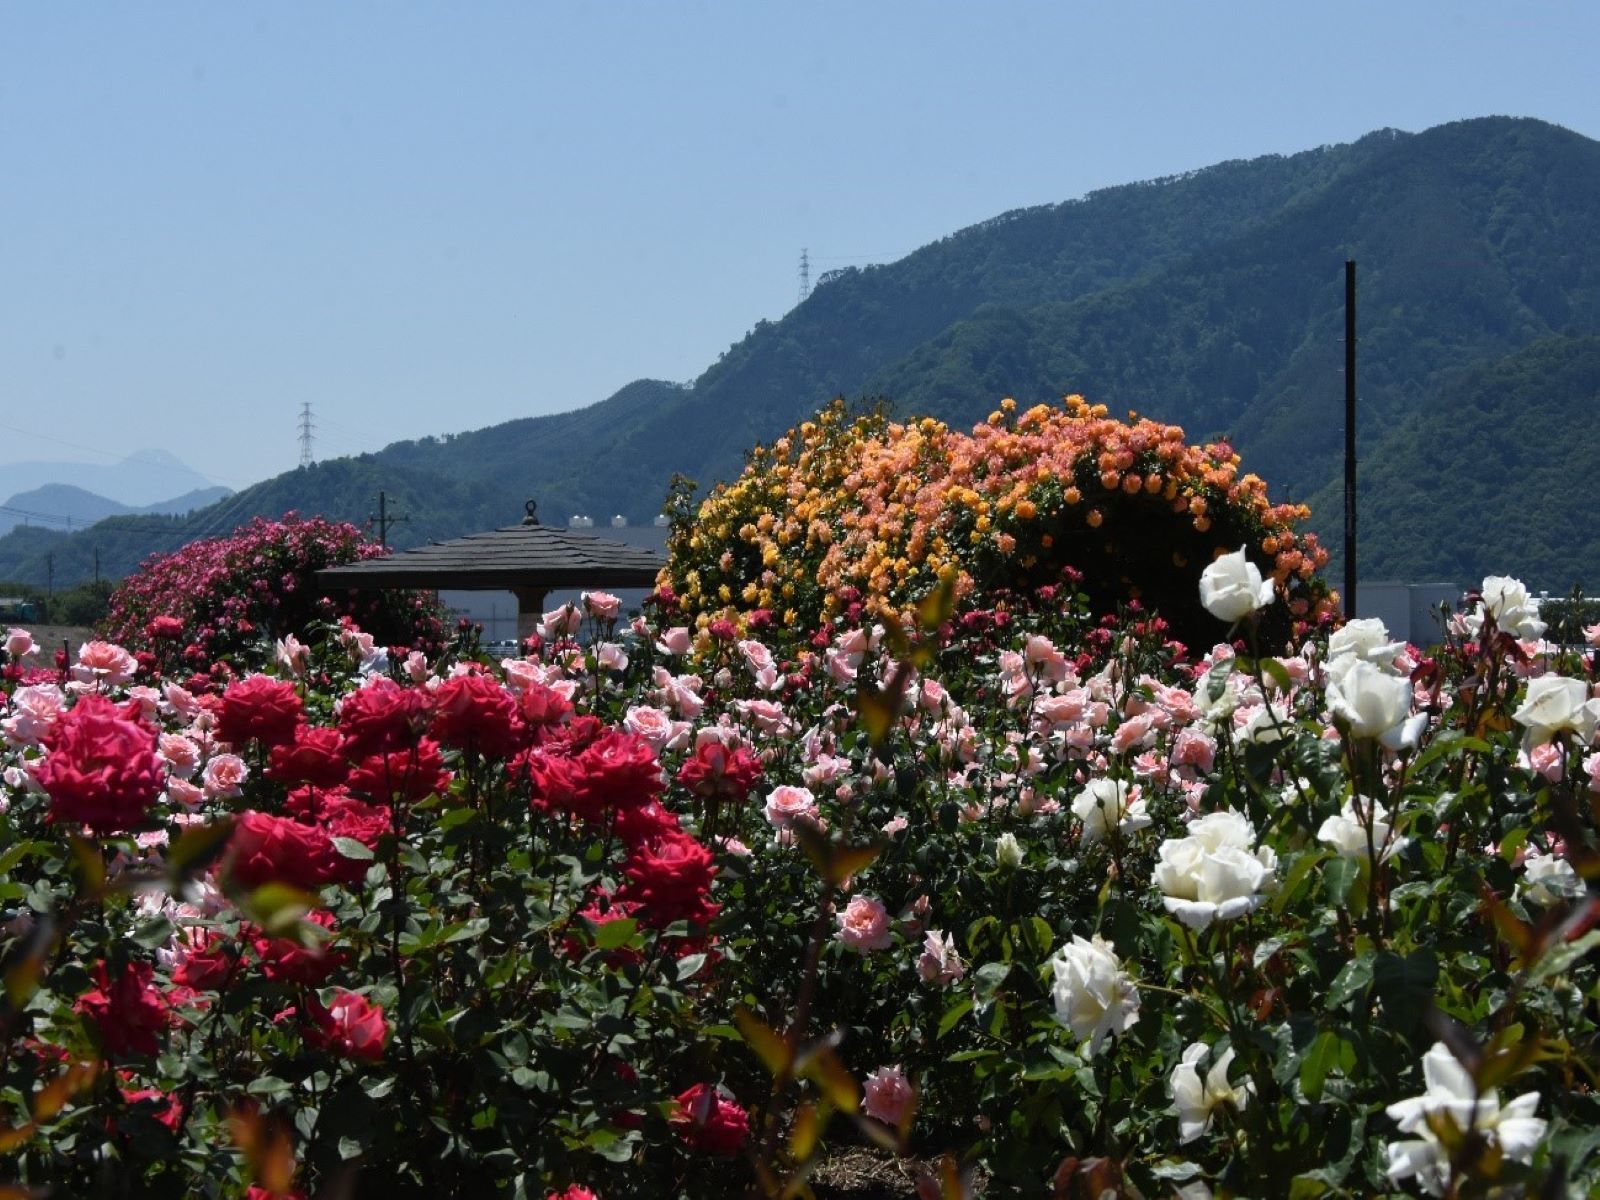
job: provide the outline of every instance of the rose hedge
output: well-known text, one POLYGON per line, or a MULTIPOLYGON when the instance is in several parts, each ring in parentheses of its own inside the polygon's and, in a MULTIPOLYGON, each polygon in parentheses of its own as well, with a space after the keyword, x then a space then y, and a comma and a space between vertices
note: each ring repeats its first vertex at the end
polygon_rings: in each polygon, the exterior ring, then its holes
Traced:
POLYGON ((1286 635, 1291 619, 1313 621, 1333 610, 1333 598, 1315 572, 1328 558, 1313 535, 1293 528, 1309 514, 1303 506, 1271 504, 1259 477, 1239 474, 1239 458, 1225 443, 1187 446, 1180 428, 1130 416, 1126 423, 1109 417, 1106 408, 1069 395, 1060 407, 1039 405, 1019 414, 1011 400, 966 435, 930 418, 895 424, 880 412, 852 417, 840 401, 767 447, 756 447, 739 479, 716 488, 698 505, 681 489, 671 503, 670 563, 661 577, 688 613, 704 621, 760 610, 809 627, 859 601, 872 616, 908 610, 946 582, 964 599, 1055 581, 1063 564, 1076 566, 1094 606, 1105 611, 1132 597, 1160 610, 1185 638, 1208 632, 1194 601, 1195 580, 1215 555, 1244 543, 1270 576, 1281 600, 1271 626, 1286 635))
POLYGON ((1057 583, 948 611, 928 604, 915 627, 841 615, 810 631, 707 625, 696 654, 687 614, 664 597, 654 619, 618 628, 597 596, 581 644, 561 612, 524 658, 397 658, 385 674, 347 628, 260 676, 198 695, 95 643, 67 675, 30 668, 26 635, 8 640, 0 901, 4 904, 0 1151, 8 1179, 72 1192, 458 1194, 711 1196, 784 1191, 836 1149, 867 1143, 983 1173, 990 1194, 1260 1194, 1477 1194, 1492 1188, 1584 1193, 1600 1185, 1596 1059, 1600 764, 1595 656, 1544 643, 1536 604, 1514 580, 1494 579, 1430 655, 1363 621, 1288 646, 1260 644, 1262 590, 1243 557, 1210 567, 1203 587, 1218 645, 1189 651, 1141 605, 1096 618, 1087 594, 1057 583))

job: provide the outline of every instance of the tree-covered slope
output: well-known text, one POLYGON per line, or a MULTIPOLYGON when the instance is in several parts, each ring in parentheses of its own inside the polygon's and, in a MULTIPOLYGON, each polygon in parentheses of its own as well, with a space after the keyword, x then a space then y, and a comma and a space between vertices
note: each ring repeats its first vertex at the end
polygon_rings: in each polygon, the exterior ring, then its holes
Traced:
MULTIPOLYGON (((1533 587, 1561 594, 1580 582, 1591 595, 1600 587, 1600 530, 1591 475, 1600 457, 1600 335, 1550 337, 1464 374, 1390 432, 1358 465, 1358 562, 1361 580, 1448 581, 1464 586, 1477 584, 1487 574, 1514 571, 1533 587)), ((1311 500, 1327 545, 1337 554, 1341 550, 1342 486, 1331 483, 1311 500)), ((1342 576, 1342 561, 1330 565, 1335 580, 1342 576)))

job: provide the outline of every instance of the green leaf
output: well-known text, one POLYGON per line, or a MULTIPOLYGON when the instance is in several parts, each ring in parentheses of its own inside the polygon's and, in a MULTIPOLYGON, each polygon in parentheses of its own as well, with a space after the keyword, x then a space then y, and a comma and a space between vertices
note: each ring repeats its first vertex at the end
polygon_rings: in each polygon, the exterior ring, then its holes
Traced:
POLYGON ((370 861, 374 859, 374 852, 363 843, 355 839, 347 837, 333 837, 332 842, 336 850, 345 858, 360 861, 370 861))
POLYGON ((1347 962, 1335 978, 1328 992, 1326 1008, 1333 1009, 1341 1007, 1353 997, 1364 990, 1372 983, 1373 975, 1372 959, 1370 955, 1362 955, 1347 962))
POLYGON ((1301 1058, 1299 1077, 1301 1087, 1307 1099, 1315 1103, 1321 1098, 1326 1077, 1335 1070, 1345 1070, 1354 1060, 1353 1050, 1338 1034, 1330 1030, 1324 1030, 1314 1039, 1301 1058))
POLYGON ((634 937, 638 927, 637 919, 623 917, 592 926, 593 943, 600 949, 608 951, 617 949, 629 943, 634 937))
POLYGON ((1403 957, 1390 951, 1379 952, 1374 962, 1374 990, 1382 1001, 1386 1015, 1401 1028, 1417 1026, 1432 1002, 1439 967, 1432 953, 1424 950, 1403 957))
POLYGON ((1343 907, 1360 872, 1360 864, 1355 858, 1337 856, 1327 861, 1323 872, 1324 890, 1329 902, 1336 906, 1343 907))
POLYGON ((677 961, 676 978, 680 983, 691 978, 703 968, 707 960, 707 955, 702 952, 685 956, 677 961))
POLYGON ((169 845, 166 855, 166 864, 176 880, 202 871, 223 855, 236 824, 231 817, 203 824, 189 825, 182 827, 175 841, 169 845))
POLYGON ((938 1026, 936 1038, 944 1038, 973 1009, 975 1002, 971 995, 964 995, 955 1000, 942 1014, 938 1026))

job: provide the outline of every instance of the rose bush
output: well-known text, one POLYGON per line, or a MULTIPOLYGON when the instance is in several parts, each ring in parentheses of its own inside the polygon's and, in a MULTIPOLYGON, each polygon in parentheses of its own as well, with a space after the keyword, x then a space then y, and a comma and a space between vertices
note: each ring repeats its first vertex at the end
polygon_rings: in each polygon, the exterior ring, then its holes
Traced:
POLYGON ((1211 633, 1188 646, 1142 600, 1102 614, 1065 564, 1044 581, 930 592, 914 615, 877 614, 843 581, 815 626, 768 623, 755 611, 707 620, 668 591, 631 624, 596 601, 521 656, 493 662, 462 648, 380 666, 356 629, 331 625, 228 686, 206 689, 103 644, 67 671, 37 666, 22 635, 3 675, 4 807, 0 821, 0 1181, 76 1194, 413 1194, 729 1196, 794 1190, 839 1148, 940 1157, 947 1195, 980 1173, 990 1194, 1583 1194, 1600 1186, 1600 1106, 1590 1081, 1600 1011, 1595 654, 1540 641, 1538 607, 1513 580, 1491 580, 1433 648, 1404 645, 1374 623, 1275 630, 1267 608, 1206 613, 1196 569, 1189 599, 1211 633))

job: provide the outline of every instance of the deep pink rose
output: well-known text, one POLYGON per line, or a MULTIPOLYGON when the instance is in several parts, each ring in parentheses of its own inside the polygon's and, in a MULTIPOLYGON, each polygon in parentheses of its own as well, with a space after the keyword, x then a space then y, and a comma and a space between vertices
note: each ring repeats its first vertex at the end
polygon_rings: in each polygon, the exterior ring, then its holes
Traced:
POLYGON ((357 993, 341 990, 336 994, 332 1004, 325 1008, 315 996, 308 997, 306 1006, 309 1025, 305 1033, 306 1042, 351 1060, 374 1062, 382 1060, 388 1031, 383 1009, 357 993))
POLYGON ((297 727, 304 721, 304 706, 291 683, 258 674, 230 684, 223 693, 217 715, 217 737, 239 748, 254 738, 269 747, 294 742, 297 727))
POLYGON ((152 968, 146 963, 129 963, 114 982, 110 980, 105 963, 96 963, 91 973, 95 987, 77 998, 75 1010, 91 1019, 99 1032, 101 1042, 107 1053, 116 1056, 133 1053, 152 1055, 160 1052, 163 1035, 172 1023, 168 1004, 152 984, 152 968))
POLYGON ((724 1097, 712 1086, 701 1082, 675 1097, 677 1107, 669 1119, 681 1138, 694 1149, 713 1155, 730 1156, 737 1154, 749 1136, 749 1114, 737 1103, 724 1097))
POLYGON ((82 696, 73 708, 56 720, 44 739, 50 751, 33 774, 51 798, 50 820, 60 822, 81 822, 100 835, 127 831, 142 823, 166 782, 155 731, 103 697, 94 694, 82 696))

